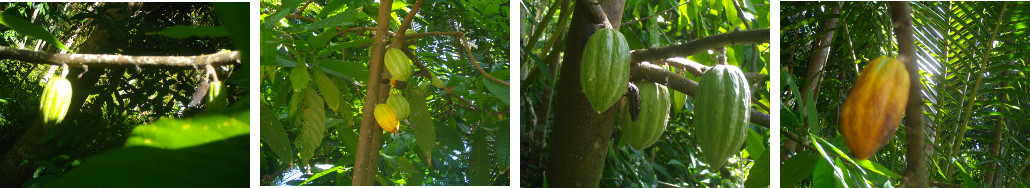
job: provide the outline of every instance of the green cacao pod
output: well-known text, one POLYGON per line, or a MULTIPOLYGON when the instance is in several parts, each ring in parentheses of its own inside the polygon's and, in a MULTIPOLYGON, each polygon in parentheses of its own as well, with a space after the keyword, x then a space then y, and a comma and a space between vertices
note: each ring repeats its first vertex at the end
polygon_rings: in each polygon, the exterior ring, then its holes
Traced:
POLYGON ((639 90, 640 106, 640 113, 637 121, 632 121, 628 114, 628 108, 623 108, 619 115, 622 134, 620 141, 621 145, 629 145, 634 148, 642 150, 654 144, 661 136, 665 131, 668 121, 671 102, 669 92, 665 86, 649 82, 642 82, 636 84, 639 90))
POLYGON ((396 115, 398 120, 403 120, 407 118, 409 114, 410 110, 409 104, 404 96, 400 94, 396 93, 391 93, 388 98, 387 101, 388 106, 394 111, 396 115))
POLYGON ((397 132, 399 127, 399 123, 396 115, 393 109, 390 108, 389 105, 383 104, 377 104, 374 108, 374 116, 377 122, 384 130, 388 132, 393 133, 397 132))
POLYGON ((585 46, 580 66, 580 82, 582 90, 594 111, 599 113, 608 109, 616 103, 621 97, 625 93, 629 78, 629 69, 630 57, 628 45, 625 38, 619 31, 612 29, 599 29, 589 37, 588 41, 585 46))
POLYGON ((439 89, 444 89, 444 84, 442 80, 437 77, 439 76, 433 76, 431 80, 432 85, 433 85, 439 89))
POLYGON ((392 79, 402 81, 407 81, 411 77, 412 71, 412 62, 400 49, 396 48, 389 48, 386 53, 384 58, 385 64, 387 70, 391 75, 392 79))
POLYGON ((41 96, 40 108, 44 126, 46 129, 50 129, 55 125, 63 121, 70 105, 70 101, 72 94, 72 89, 68 80, 63 77, 53 76, 46 84, 42 97, 41 96))
POLYGON ((750 93, 747 81, 739 68, 729 65, 715 65, 701 76, 694 101, 695 109, 695 126, 697 138, 705 160, 712 169, 719 169, 724 165, 728 158, 739 152, 742 145, 744 143, 749 123, 750 107, 750 93))
POLYGON ((214 81, 209 83, 209 88, 208 92, 206 96, 207 102, 207 106, 208 110, 217 111, 221 111, 226 107, 227 103, 227 92, 225 92, 225 86, 219 81, 214 81))
POLYGON ((855 83, 843 106, 841 115, 840 132, 844 136, 846 143, 860 160, 868 159, 888 141, 894 134, 905 111, 909 94, 909 73, 903 63, 893 58, 884 56, 872 60, 862 71, 855 83))
POLYGON ((670 92, 672 96, 672 101, 673 108, 677 111, 679 111, 683 109, 685 105, 686 99, 686 95, 683 93, 673 90, 675 91, 670 91, 670 92))

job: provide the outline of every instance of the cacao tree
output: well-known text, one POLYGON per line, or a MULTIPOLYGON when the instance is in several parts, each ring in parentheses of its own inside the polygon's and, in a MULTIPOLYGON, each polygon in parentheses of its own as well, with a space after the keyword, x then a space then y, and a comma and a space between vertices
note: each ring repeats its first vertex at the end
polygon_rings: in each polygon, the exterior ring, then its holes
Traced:
MULTIPOLYGON (((706 186, 763 187, 768 185, 769 154, 768 145, 769 125, 768 120, 769 10, 768 1, 667 1, 661 2, 606 0, 527 1, 523 4, 521 48, 522 131, 522 186, 587 187, 652 187, 660 185, 690 187, 706 186), (737 102, 725 104, 711 100, 709 106, 702 109, 695 99, 706 85, 733 84, 733 90, 724 90, 748 95, 725 95, 727 100, 737 102), (715 81, 707 84, 699 78, 710 73, 718 62, 737 69, 737 81, 715 81), (700 124, 701 110, 708 111, 730 107, 741 109, 733 112, 707 115, 716 123, 708 125, 700 124), (730 120, 740 120, 725 131, 702 131, 702 126, 730 126, 730 120), (702 161, 706 153, 720 153, 717 158, 726 165, 702 161), (725 148, 721 151, 705 148, 705 144, 725 148), (701 137, 702 132, 717 134, 712 137, 701 137)), ((724 92, 714 87, 712 93, 724 92)))
POLYGON ((261 77, 261 185, 509 185, 509 78, 508 1, 427 1, 417 0, 351 1, 304 1, 264 1, 261 6, 261 77))
POLYGON ((130 187, 149 187, 159 182, 173 186, 235 186, 247 184, 249 121, 249 79, 247 3, 2 3, 0 13, 0 85, 9 91, 0 93, 0 185, 7 187, 109 187, 113 184, 130 187), (111 177, 123 180, 110 182, 111 177))
POLYGON ((784 2, 781 7, 782 40, 781 115, 781 175, 781 187, 1018 187, 1028 185, 1026 142, 1030 132, 1025 125, 1028 114, 1020 109, 1027 104, 1026 58, 1027 52, 1023 47, 1030 42, 1027 37, 1027 2, 784 2))

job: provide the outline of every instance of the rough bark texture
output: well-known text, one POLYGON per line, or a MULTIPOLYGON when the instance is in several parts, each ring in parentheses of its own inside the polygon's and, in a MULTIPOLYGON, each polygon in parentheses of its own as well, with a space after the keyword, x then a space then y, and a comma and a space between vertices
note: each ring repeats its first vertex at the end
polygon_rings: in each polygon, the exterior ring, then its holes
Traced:
MULTIPOLYGON (((555 107, 555 120, 552 135, 547 143, 551 143, 549 163, 546 169, 548 185, 554 187, 598 187, 602 173, 609 143, 614 127, 614 122, 617 110, 613 108, 599 114, 593 111, 585 96, 579 83, 580 62, 584 46, 588 38, 598 27, 597 23, 593 23, 594 18, 588 9, 596 5, 585 0, 577 2, 566 40, 566 49, 557 86, 557 97, 555 107)), ((621 18, 624 1, 620 0, 602 1, 600 5, 604 9, 612 25, 619 25, 621 18)))
POLYGON ((909 187, 929 187, 929 181, 926 166, 927 155, 924 153, 926 145, 924 142, 924 120, 922 94, 922 84, 920 80, 915 48, 913 32, 913 23, 911 18, 910 9, 908 2, 889 2, 889 5, 894 27, 893 29, 898 42, 899 50, 899 54, 898 59, 905 63, 907 68, 910 72, 909 76, 911 80, 910 88, 910 92, 906 114, 906 124, 907 150, 906 157, 907 167, 902 185, 909 187))
MULTIPOLYGON (((382 136, 383 130, 376 124, 373 112, 375 104, 383 103, 388 93, 389 89, 386 85, 370 82, 367 89, 358 142, 357 154, 355 158, 354 174, 352 184, 356 186, 366 186, 374 184, 377 171, 379 150, 382 144, 382 136)), ((380 80, 386 76, 384 70, 383 58, 386 48, 386 35, 382 34, 388 32, 389 28, 390 10, 390 6, 380 6, 379 12, 377 29, 376 33, 381 33, 374 36, 374 41, 373 54, 369 64, 369 81, 380 80)), ((379 5, 388 5, 392 4, 392 0, 381 0, 379 5)))

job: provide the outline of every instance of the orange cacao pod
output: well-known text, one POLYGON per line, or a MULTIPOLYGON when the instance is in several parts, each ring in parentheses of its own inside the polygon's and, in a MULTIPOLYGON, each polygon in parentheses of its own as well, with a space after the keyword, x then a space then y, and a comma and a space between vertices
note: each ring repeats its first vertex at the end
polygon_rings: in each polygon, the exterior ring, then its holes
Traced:
POLYGON ((909 94, 909 73, 903 63, 891 57, 882 56, 873 60, 862 70, 842 108, 840 131, 844 137, 847 144, 858 159, 863 160, 868 159, 888 141, 894 134, 905 111, 909 94))

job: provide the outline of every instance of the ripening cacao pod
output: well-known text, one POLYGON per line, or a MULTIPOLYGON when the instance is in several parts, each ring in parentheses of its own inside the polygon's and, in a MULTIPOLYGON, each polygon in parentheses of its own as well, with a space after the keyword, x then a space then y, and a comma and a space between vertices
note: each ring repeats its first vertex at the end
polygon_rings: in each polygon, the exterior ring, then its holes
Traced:
POLYGON ((591 106, 595 112, 599 113, 608 109, 616 103, 625 93, 629 78, 629 69, 630 57, 629 48, 625 38, 618 30, 612 29, 599 29, 589 37, 588 41, 584 49, 580 67, 580 82, 583 91, 591 106))
POLYGON ((395 93, 391 93, 388 98, 387 101, 388 106, 394 111, 398 120, 403 120, 407 118, 409 114, 410 110, 409 104, 404 96, 400 94, 395 93))
POLYGON ((855 83, 843 106, 841 115, 840 132, 844 136, 846 143, 860 160, 868 159, 893 136, 905 111, 909 94, 909 73, 903 63, 893 58, 882 56, 871 61, 862 71, 855 83))
POLYGON ((385 64, 387 71, 391 74, 391 78, 395 80, 403 81, 407 81, 411 77, 412 71, 412 63, 410 59, 404 54, 404 52, 397 48, 389 48, 386 53, 384 58, 385 64))
POLYGON ((377 104, 374 109, 374 116, 379 125, 386 131, 392 133, 398 132, 399 124, 396 114, 387 104, 377 104))
POLYGON ((744 141, 749 127, 750 103, 750 93, 748 83, 740 69, 731 65, 715 65, 701 76, 694 99, 695 125, 696 134, 702 154, 706 162, 713 169, 719 169, 724 165, 728 158, 739 152, 744 141))
POLYGON ((636 149, 642 150, 654 144, 661 136, 664 132, 668 121, 671 102, 669 93, 666 86, 657 84, 650 82, 643 82, 635 84, 639 90, 640 106, 640 113, 638 119, 633 122, 627 114, 629 108, 623 108, 619 116, 621 122, 620 125, 622 131, 622 135, 620 139, 620 145, 629 145, 636 149))
POLYGON ((41 115, 43 119, 44 128, 49 129, 63 120, 68 110, 72 93, 72 89, 68 80, 63 77, 53 76, 46 84, 41 100, 40 105, 41 115))
POLYGON ((209 88, 208 92, 206 96, 207 101, 207 105, 208 110, 215 111, 219 111, 223 110, 226 106, 227 101, 227 92, 225 92, 225 86, 219 81, 214 81, 209 83, 209 88))

